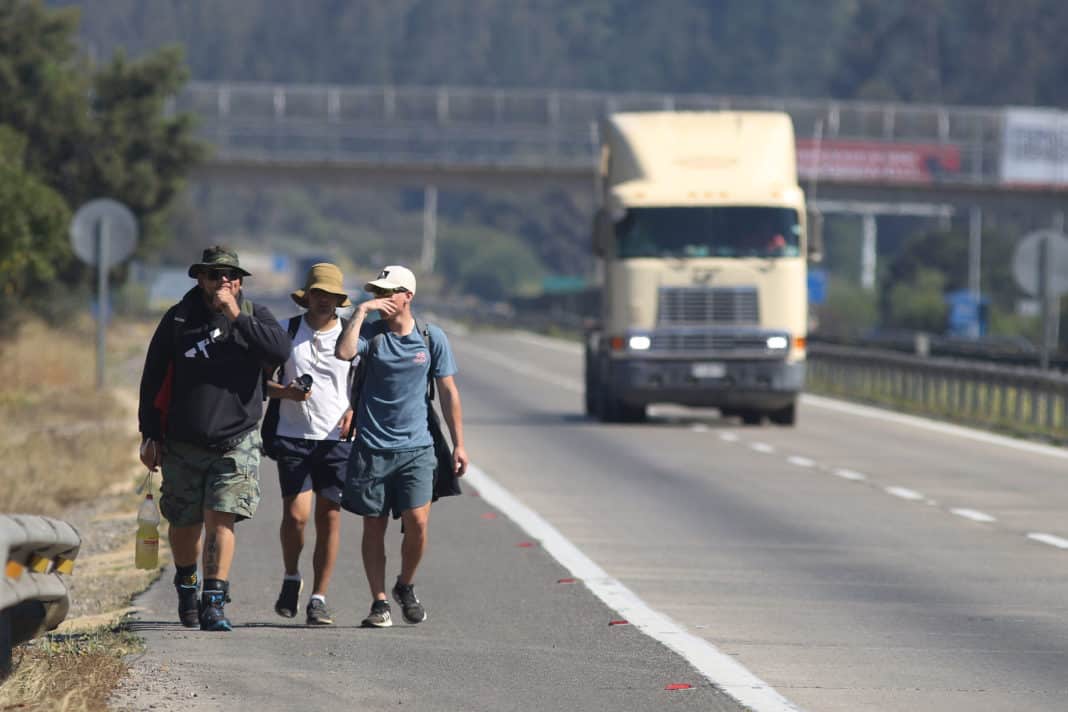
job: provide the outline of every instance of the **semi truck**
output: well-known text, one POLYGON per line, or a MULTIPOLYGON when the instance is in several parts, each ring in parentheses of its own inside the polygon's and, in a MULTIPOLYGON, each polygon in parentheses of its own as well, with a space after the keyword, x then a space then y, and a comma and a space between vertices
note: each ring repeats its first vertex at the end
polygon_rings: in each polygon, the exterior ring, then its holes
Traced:
POLYGON ((725 417, 740 417, 744 423, 794 425, 804 380, 807 321, 807 260, 818 256, 818 239, 808 235, 805 196, 797 180, 794 132, 790 116, 776 112, 619 112, 602 120, 597 209, 593 227, 593 247, 601 278, 600 318, 585 333, 585 407, 587 414, 604 422, 633 422, 645 419, 650 403, 718 408, 725 417))

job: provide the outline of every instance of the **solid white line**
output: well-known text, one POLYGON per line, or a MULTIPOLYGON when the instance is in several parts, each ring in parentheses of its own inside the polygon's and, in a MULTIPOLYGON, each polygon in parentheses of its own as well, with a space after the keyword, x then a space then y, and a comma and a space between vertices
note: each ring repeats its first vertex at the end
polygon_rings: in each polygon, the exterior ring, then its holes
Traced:
POLYGON ((855 471, 843 468, 834 469, 832 473, 841 478, 852 481, 863 481, 867 479, 866 475, 855 471))
POLYGON ((560 377, 548 371, 541 369, 519 364, 513 359, 486 349, 472 349, 468 355, 473 355, 479 358, 483 358, 511 371, 527 377, 537 378, 546 381, 566 390, 580 393, 584 393, 584 386, 577 381, 560 377))
POLYGON ((800 709, 731 657, 709 642, 690 633, 669 617, 651 608, 618 580, 614 579, 536 512, 525 505, 479 468, 471 465, 463 479, 476 488, 483 499, 515 522, 527 535, 540 542, 541 547, 578 579, 582 580, 589 590, 624 619, 655 640, 678 653, 705 677, 741 704, 756 712, 798 712, 800 709))
POLYGON ((1060 448, 1017 439, 956 425, 949 424, 912 415, 908 415, 808 394, 803 394, 801 403, 861 417, 887 421, 989 444, 1062 459, 1068 459, 1068 449, 1060 448))
POLYGON ((815 466, 815 461, 806 457, 796 456, 791 456, 786 459, 791 464, 805 468, 811 468, 815 466))
POLYGON ((517 340, 544 348, 566 353, 581 355, 583 352, 583 345, 575 343, 541 335, 535 333, 522 331, 517 331, 512 334, 517 340))
POLYGON ((1060 537, 1044 533, 1027 533, 1027 538, 1062 549, 1068 549, 1068 540, 1060 537))
POLYGON ((976 510, 964 508, 956 508, 949 510, 952 514, 978 522, 992 522, 996 521, 996 518, 983 512, 976 510))
POLYGON ((912 501, 915 501, 924 499, 924 495, 914 490, 902 487, 891 486, 884 489, 887 493, 900 498, 912 501))

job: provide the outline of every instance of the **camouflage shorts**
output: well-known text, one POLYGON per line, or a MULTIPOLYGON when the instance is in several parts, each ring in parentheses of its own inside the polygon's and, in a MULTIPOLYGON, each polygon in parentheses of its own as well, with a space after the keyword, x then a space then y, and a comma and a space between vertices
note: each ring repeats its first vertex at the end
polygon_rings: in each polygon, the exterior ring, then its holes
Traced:
POLYGON ((253 517, 260 499, 258 475, 261 447, 261 440, 258 429, 253 429, 242 438, 234 448, 225 451, 215 450, 185 442, 169 441, 165 444, 161 467, 162 473, 160 508, 162 514, 172 526, 190 526, 203 522, 205 510, 236 514, 237 521, 253 517))

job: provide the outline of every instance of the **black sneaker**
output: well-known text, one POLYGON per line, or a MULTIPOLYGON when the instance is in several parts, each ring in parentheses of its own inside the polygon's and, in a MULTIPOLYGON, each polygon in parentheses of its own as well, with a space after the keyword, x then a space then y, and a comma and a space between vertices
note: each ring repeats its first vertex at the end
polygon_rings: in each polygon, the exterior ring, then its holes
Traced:
POLYGON ((302 592, 303 584, 302 580, 290 580, 288 579, 283 581, 282 587, 275 605, 275 611, 281 616, 289 618, 294 618, 297 614, 300 593, 302 592))
POLYGON ((361 623, 361 627, 369 627, 380 628, 391 627, 392 623, 389 602, 382 600, 375 600, 369 614, 361 623))
POLYGON ((394 600, 401 605, 404 618, 408 623, 415 624, 426 620, 427 616, 425 609, 418 599, 415 594, 413 585, 404 585, 398 580, 393 588, 392 593, 394 600))
POLYGON ((232 631, 232 625, 225 615, 224 608, 226 597, 226 592, 219 590, 208 590, 203 592, 199 619, 201 631, 232 631))
POLYGON ((307 619, 307 625, 332 625, 334 621, 324 601, 318 598, 312 598, 309 602, 306 609, 307 619))
POLYGON ((196 627, 199 623, 199 609, 198 580, 196 574, 190 576, 180 577, 176 572, 174 582, 178 597, 178 613, 181 624, 186 627, 196 627))

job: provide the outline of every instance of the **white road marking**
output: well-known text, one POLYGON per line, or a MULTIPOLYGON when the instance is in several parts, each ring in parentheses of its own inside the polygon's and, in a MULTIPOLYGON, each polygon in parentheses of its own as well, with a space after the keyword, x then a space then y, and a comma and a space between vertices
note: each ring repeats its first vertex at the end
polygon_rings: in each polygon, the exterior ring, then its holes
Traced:
POLYGON ((978 522, 992 522, 997 521, 995 517, 980 511, 966 508, 955 508, 950 510, 951 513, 958 516, 978 522))
POLYGON ((1068 449, 1060 448, 1017 439, 956 425, 949 424, 916 416, 892 412, 872 407, 849 403, 815 395, 803 394, 801 403, 857 416, 887 421, 989 444, 1062 459, 1068 459, 1068 449))
POLYGON ((867 479, 866 475, 855 471, 843 468, 839 468, 832 471, 832 474, 844 479, 852 481, 863 481, 867 479))
POLYGON ((694 432, 707 432, 709 429, 707 425, 702 424, 698 423, 699 424, 692 424, 689 429, 694 432))
POLYGON ((518 331, 511 335, 517 340, 544 348, 570 354, 576 354, 581 355, 583 352, 583 345, 575 343, 541 335, 532 332, 518 331))
POLYGON ((582 580, 589 590, 624 619, 655 640, 678 653, 705 677, 741 704, 756 712, 799 712, 799 708, 731 657, 709 642, 690 633, 669 617, 653 609, 620 582, 613 578, 536 512, 522 503, 479 468, 471 465, 463 479, 477 489, 481 497, 516 523, 527 535, 540 542, 541 547, 577 578, 582 580))
POLYGON ((498 353, 484 349, 472 349, 468 355, 473 355, 479 358, 483 358, 511 371, 528 377, 537 378, 569 391, 580 393, 584 393, 584 385, 577 381, 560 377, 548 371, 518 363, 513 359, 498 353))
POLYGON ((774 447, 766 443, 760 442, 755 442, 750 444, 750 448, 754 451, 766 454, 770 454, 775 452, 774 447))
POLYGON ((736 442, 739 440, 739 436, 737 434, 730 432, 724 432, 719 434, 720 439, 727 442, 736 442))
POLYGON ((791 464, 805 468, 811 468, 815 466, 815 461, 811 459, 799 456, 791 456, 786 459, 791 464))
POLYGON ((925 499, 925 496, 917 491, 902 487, 893 486, 891 487, 886 487, 885 491, 893 496, 912 501, 916 501, 925 499))
POLYGON ((1043 533, 1027 533, 1027 538, 1062 549, 1068 549, 1068 540, 1054 535, 1043 533))

